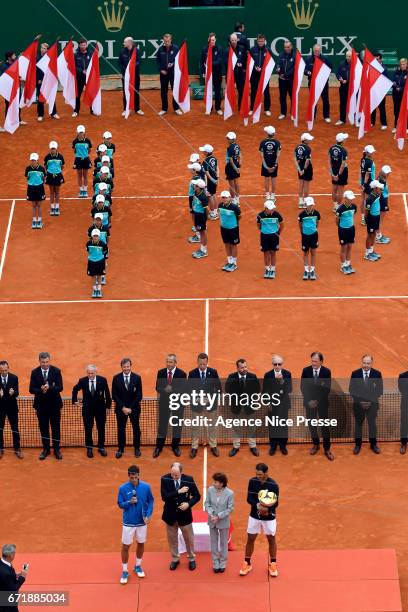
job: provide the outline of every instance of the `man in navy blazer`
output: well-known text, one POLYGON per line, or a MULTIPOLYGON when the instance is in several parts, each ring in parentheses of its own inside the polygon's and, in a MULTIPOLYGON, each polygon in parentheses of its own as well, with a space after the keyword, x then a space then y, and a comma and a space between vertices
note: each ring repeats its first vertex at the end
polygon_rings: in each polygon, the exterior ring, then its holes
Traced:
POLYGON ((105 446, 105 430, 107 411, 110 409, 112 401, 107 379, 101 376, 97 375, 97 369, 95 365, 89 364, 86 369, 87 375, 79 379, 78 383, 73 387, 72 394, 72 403, 82 407, 82 413, 85 435, 85 445, 87 449, 87 457, 93 458, 93 441, 92 432, 95 421, 96 423, 98 437, 97 450, 101 456, 106 457, 107 453, 105 446), (80 391, 82 395, 82 401, 78 403, 78 394, 80 391))
POLYGON ((401 396, 401 400, 400 409, 401 413, 400 430, 400 444, 401 442, 400 451, 401 454, 406 454, 407 450, 408 436, 408 371, 400 373, 398 380, 398 388, 400 392, 401 396))
POLYGON ((134 453, 137 458, 141 456, 140 444, 141 434, 139 419, 141 411, 140 403, 143 397, 141 376, 132 371, 132 362, 130 358, 126 357, 121 360, 121 366, 122 372, 114 376, 112 382, 112 397, 115 403, 115 411, 117 423, 118 441, 118 449, 115 455, 118 459, 123 455, 126 443, 126 428, 128 417, 132 425, 134 453))
MULTIPOLYGON (((213 396, 221 392, 222 387, 217 370, 208 366, 208 355, 205 353, 200 353, 197 358, 197 367, 190 371, 188 375, 189 386, 189 393, 193 390, 198 392, 203 391, 213 396)), ((197 403, 191 405, 192 417, 202 414, 210 418, 214 418, 214 413, 219 403, 214 403, 213 409, 209 410, 208 404, 197 403)), ((212 454, 218 458, 219 452, 217 445, 216 431, 214 425, 210 425, 205 428, 207 432, 209 446, 212 454)), ((192 427, 191 432, 191 445, 190 458, 196 457, 198 451, 200 431, 201 427, 192 427)))
POLYGON ((23 455, 20 446, 20 439, 18 417, 18 409, 17 398, 19 394, 19 385, 17 376, 9 372, 9 363, 3 359, 0 363, 0 460, 4 454, 4 427, 7 416, 12 434, 14 451, 17 457, 22 459, 23 455))
MULTIPOLYGON (((268 412, 268 416, 287 420, 289 410, 291 407, 290 393, 292 392, 292 379, 291 372, 282 367, 284 361, 282 356, 275 354, 272 357, 272 362, 273 368, 264 374, 262 393, 266 393, 271 397, 275 394, 279 396, 280 402, 276 407, 272 402, 269 407, 268 412)), ((274 455, 278 445, 283 455, 287 455, 288 428, 287 425, 279 425, 273 426, 269 426, 270 455, 274 455)))
POLYGON ((366 354, 362 358, 362 367, 352 372, 349 387, 349 392, 353 399, 353 409, 355 420, 355 446, 353 452, 355 455, 359 454, 362 444, 362 427, 366 417, 368 423, 370 448, 376 454, 380 454, 380 449, 377 444, 377 435, 376 420, 379 408, 379 399, 383 394, 383 382, 381 372, 372 367, 373 359, 371 355, 366 354))
MULTIPOLYGON (((328 419, 329 397, 331 386, 331 370, 323 365, 324 358, 321 352, 315 351, 310 355, 311 365, 303 369, 301 377, 300 389, 303 396, 303 402, 306 412, 306 418, 311 419, 319 418, 324 419, 328 419)), ((329 427, 321 427, 322 433, 324 454, 330 461, 334 460, 334 456, 330 449, 330 432, 329 427)), ((319 433, 317 427, 309 425, 313 445, 310 451, 310 455, 315 455, 319 451, 320 445, 319 433)))
POLYGON ((33 406, 36 411, 40 429, 43 449, 38 459, 43 460, 50 454, 51 439, 50 434, 50 425, 52 434, 52 443, 55 457, 59 460, 63 459, 60 449, 60 425, 62 404, 61 394, 63 387, 62 375, 60 369, 49 364, 51 359, 49 352, 41 352, 39 355, 39 367, 35 368, 31 373, 29 392, 34 395, 34 401, 33 406))
MULTIPOLYGON (((158 426, 156 442, 156 446, 153 452, 153 458, 157 458, 162 451, 165 443, 169 423, 170 413, 180 419, 183 418, 184 410, 182 406, 174 411, 170 411, 169 402, 169 398, 170 394, 182 393, 187 391, 186 378, 188 377, 184 371, 177 367, 177 358, 175 354, 168 354, 166 358, 166 367, 158 370, 156 382, 156 391, 158 395, 158 426)), ((181 457, 181 451, 180 446, 182 426, 172 426, 172 440, 171 445, 173 452, 176 457, 181 457)))
MULTIPOLYGON (((12 564, 15 557, 16 546, 13 544, 6 544, 2 546, 0 565, 0 592, 7 597, 7 593, 17 594, 25 581, 28 571, 28 564, 24 564, 21 571, 17 574, 12 564)), ((18 605, 0 606, 0 612, 9 612, 11 611, 18 612, 18 605)))

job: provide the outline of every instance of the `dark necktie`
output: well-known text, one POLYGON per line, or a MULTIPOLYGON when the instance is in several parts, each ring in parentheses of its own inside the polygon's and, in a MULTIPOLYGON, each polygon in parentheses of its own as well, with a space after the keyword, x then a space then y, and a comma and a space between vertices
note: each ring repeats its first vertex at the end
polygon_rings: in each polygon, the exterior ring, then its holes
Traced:
POLYGON ((180 484, 178 480, 176 480, 175 483, 175 487, 176 491, 178 491, 180 487, 180 484))
POLYGON ((172 371, 168 371, 167 376, 167 381, 170 386, 172 383, 173 378, 173 374, 172 371))
POLYGON ((95 392, 95 383, 93 379, 91 382, 91 396, 94 396, 95 392))
POLYGON ((369 377, 367 372, 364 372, 364 384, 367 384, 368 382, 369 377))
POLYGON ((201 371, 201 383, 204 384, 206 379, 205 372, 206 371, 201 371))
POLYGON ((317 384, 318 380, 318 372, 315 368, 314 372, 313 370, 314 384, 317 384))
POLYGON ((129 376, 125 376, 125 385, 127 391, 129 387, 129 376))
POLYGON ((7 380, 6 377, 2 377, 2 386, 5 388, 7 384, 7 380))
POLYGON ((43 371, 43 379, 45 383, 47 382, 48 378, 48 370, 44 370, 46 371, 43 371))

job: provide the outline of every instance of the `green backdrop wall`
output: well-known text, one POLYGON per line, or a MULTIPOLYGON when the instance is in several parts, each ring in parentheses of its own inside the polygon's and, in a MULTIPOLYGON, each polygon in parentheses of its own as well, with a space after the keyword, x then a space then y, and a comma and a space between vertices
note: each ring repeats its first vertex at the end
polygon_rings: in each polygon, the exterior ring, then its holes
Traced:
POLYGON ((334 65, 338 63, 340 58, 351 44, 359 51, 364 43, 371 49, 396 49, 399 55, 406 55, 408 45, 406 41, 404 18, 402 14, 405 3, 400 0, 389 0, 386 4, 381 0, 373 0, 369 3, 352 0, 246 0, 244 8, 215 8, 171 9, 167 0, 45 0, 16 0, 2 5, 2 40, 3 50, 13 49, 19 52, 39 33, 43 33, 43 39, 50 43, 59 35, 61 48, 71 36, 76 40, 82 35, 91 41, 98 41, 102 57, 101 68, 102 74, 112 74, 117 67, 117 58, 125 35, 130 35, 135 38, 144 57, 142 73, 156 73, 156 67, 154 57, 164 32, 171 31, 177 44, 186 37, 189 51, 189 68, 191 73, 197 73, 199 51, 206 43, 208 32, 215 31, 219 41, 224 46, 236 20, 245 21, 247 37, 254 38, 259 30, 265 33, 273 53, 280 53, 284 37, 291 38, 303 54, 307 54, 314 42, 320 42, 326 54, 332 57, 334 65))

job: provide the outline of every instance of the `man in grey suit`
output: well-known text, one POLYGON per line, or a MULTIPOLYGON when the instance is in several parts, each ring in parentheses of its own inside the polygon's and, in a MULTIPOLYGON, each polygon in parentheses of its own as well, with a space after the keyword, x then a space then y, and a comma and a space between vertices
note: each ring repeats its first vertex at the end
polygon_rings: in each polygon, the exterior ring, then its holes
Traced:
POLYGON ((230 524, 230 515, 233 510, 234 504, 234 494, 232 490, 227 487, 228 481, 227 477, 224 473, 218 472, 212 476, 213 480, 213 485, 209 487, 205 502, 205 509, 208 514, 208 522, 210 529, 210 533, 211 551, 214 573, 224 573, 226 566, 228 551, 228 543, 230 524))

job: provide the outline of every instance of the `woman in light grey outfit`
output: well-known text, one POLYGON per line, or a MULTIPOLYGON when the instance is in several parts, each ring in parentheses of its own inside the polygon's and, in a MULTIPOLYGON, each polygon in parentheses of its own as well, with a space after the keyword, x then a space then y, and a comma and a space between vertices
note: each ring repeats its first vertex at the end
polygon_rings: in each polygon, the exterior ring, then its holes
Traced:
POLYGON ((232 490, 227 487, 228 479, 224 473, 218 472, 213 475, 213 485, 208 488, 205 504, 205 509, 208 514, 208 522, 210 530, 211 553, 212 555, 213 569, 215 573, 224 573, 228 554, 228 543, 230 523, 230 515, 233 510, 234 500, 234 494, 232 490))

